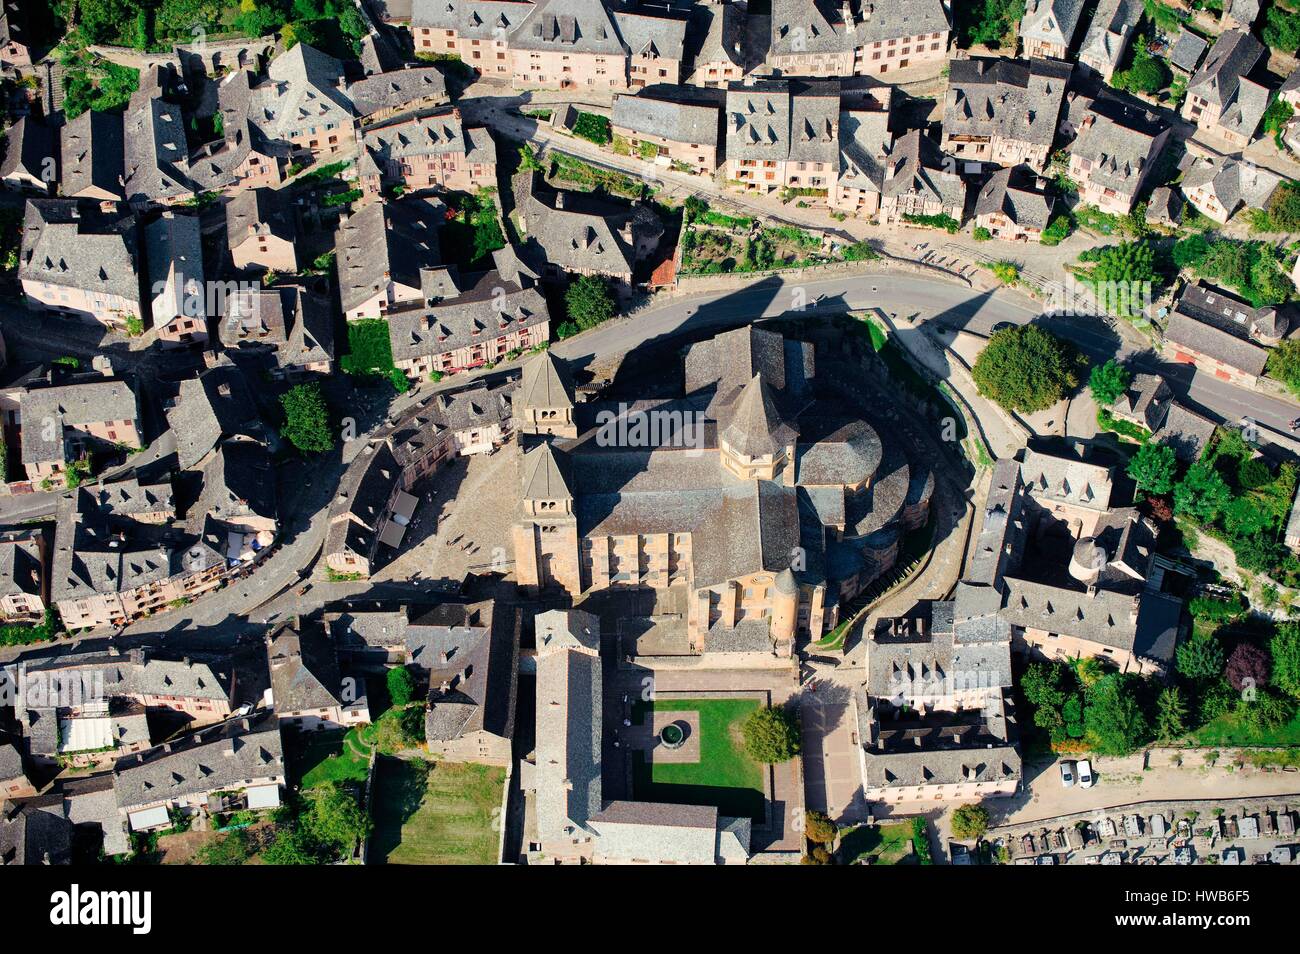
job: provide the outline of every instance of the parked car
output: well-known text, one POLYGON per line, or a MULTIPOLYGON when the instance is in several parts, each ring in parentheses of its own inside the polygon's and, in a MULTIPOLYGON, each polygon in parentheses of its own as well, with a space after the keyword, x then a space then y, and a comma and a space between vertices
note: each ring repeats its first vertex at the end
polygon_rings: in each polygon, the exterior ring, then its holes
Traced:
POLYGON ((1091 787, 1094 783, 1095 779, 1091 771, 1090 761, 1086 759, 1077 762, 1078 779, 1081 787, 1091 787))
POLYGON ((1068 788, 1074 786, 1076 779, 1074 773, 1074 763, 1067 761, 1062 761, 1059 765, 1063 787, 1068 788))

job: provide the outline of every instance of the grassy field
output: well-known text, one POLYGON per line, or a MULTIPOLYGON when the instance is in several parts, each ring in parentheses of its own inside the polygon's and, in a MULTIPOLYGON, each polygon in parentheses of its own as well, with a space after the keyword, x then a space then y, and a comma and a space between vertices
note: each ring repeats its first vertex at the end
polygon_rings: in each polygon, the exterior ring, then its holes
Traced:
POLYGON ((375 827, 371 842, 370 863, 435 865, 458 864, 496 864, 499 835, 496 824, 505 777, 504 768, 472 764, 405 760, 381 756, 377 768, 372 808, 375 827))
POLYGON ((346 730, 330 730, 314 732, 286 731, 291 781, 295 781, 305 788, 333 780, 365 782, 369 755, 374 729, 372 724, 346 730))
POLYGON ((1277 730, 1263 732, 1244 724, 1236 714, 1228 713, 1208 723, 1193 733, 1193 739, 1196 745, 1204 747, 1270 746, 1300 746, 1300 714, 1277 730))
POLYGON ((647 761, 644 753, 634 753, 634 790, 636 800, 716 806, 723 815, 761 820, 764 816, 764 796, 762 768, 744 752, 740 726, 744 719, 761 705, 757 699, 667 699, 635 706, 633 719, 644 723, 655 705, 663 711, 695 711, 699 713, 700 733, 700 761, 693 763, 662 764, 647 761))
POLYGON ((908 857, 912 836, 910 823, 873 826, 858 826, 842 837, 839 853, 844 864, 851 864, 859 860, 864 863, 890 865, 899 863, 908 857))

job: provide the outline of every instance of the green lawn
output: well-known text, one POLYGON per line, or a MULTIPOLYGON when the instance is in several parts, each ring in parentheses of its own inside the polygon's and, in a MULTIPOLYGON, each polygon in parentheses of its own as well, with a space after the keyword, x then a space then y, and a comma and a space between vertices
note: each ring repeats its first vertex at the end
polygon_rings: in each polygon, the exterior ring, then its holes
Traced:
POLYGON ((762 704, 756 699, 699 698, 695 699, 665 699, 634 706, 633 721, 645 723, 653 706, 665 711, 698 711, 700 727, 700 760, 694 763, 663 764, 647 761, 645 753, 634 752, 634 795, 637 800, 680 804, 715 805, 723 815, 761 820, 765 817, 762 767, 744 752, 740 726, 744 719, 762 704))
POLYGON ((468 864, 490 865, 498 861, 499 833, 496 826, 505 778, 504 768, 473 764, 408 760, 381 756, 377 768, 371 808, 375 826, 370 848, 370 863, 425 865, 468 864))
POLYGON ((860 825, 841 837, 839 853, 844 864, 851 864, 858 860, 871 864, 897 864, 909 857, 912 834, 910 823, 873 826, 860 825))
POLYGON ((371 724, 346 730, 331 730, 307 732, 287 730, 291 780, 296 780, 305 788, 329 781, 365 781, 374 728, 371 724))
POLYGON ((1262 732, 1242 723, 1241 719, 1234 713, 1227 713, 1201 727, 1192 734, 1195 744, 1202 747, 1269 746, 1300 746, 1300 714, 1279 729, 1267 732, 1262 732))

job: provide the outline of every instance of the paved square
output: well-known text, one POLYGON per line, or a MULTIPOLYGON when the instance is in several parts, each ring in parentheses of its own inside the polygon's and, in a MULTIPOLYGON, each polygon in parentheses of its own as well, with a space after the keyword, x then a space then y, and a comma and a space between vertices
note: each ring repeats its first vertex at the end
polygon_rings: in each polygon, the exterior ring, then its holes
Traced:
POLYGON ((865 820, 858 760, 853 740, 852 713, 849 704, 837 702, 821 702, 813 692, 802 695, 801 714, 805 792, 809 809, 823 811, 835 821, 865 820))

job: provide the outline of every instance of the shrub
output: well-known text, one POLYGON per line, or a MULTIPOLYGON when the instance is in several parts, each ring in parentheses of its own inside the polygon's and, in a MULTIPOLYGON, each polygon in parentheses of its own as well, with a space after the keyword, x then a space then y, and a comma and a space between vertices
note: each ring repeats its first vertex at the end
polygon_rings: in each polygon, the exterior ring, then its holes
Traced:
POLYGON ((598 145, 606 145, 612 141, 611 125, 608 117, 586 112, 579 112, 574 123, 573 130, 574 135, 592 142, 598 145))
POLYGON ((789 710, 783 707, 764 707, 753 711, 742 724, 742 732, 746 752, 757 761, 765 763, 777 763, 787 761, 800 751, 800 731, 797 717, 789 710))
POLYGON ((334 445, 334 436, 329 425, 328 412, 319 383, 311 382, 297 385, 280 398, 285 415, 285 423, 281 429, 281 435, 288 440, 299 450, 308 453, 317 453, 330 450, 334 445))
POLYGON ((1073 233, 1073 225, 1068 215, 1059 215, 1052 219, 1048 227, 1044 229, 1040 237, 1040 243, 1045 246, 1057 246, 1073 233))
POLYGON ((415 687, 414 679, 408 669, 404 666, 399 666, 388 670, 386 677, 386 687, 393 705, 397 707, 404 707, 411 701, 414 695, 415 687))
POLYGON ((975 240, 981 242, 991 240, 993 237, 992 233, 988 228, 981 226, 976 226, 973 231, 973 236, 975 240))

